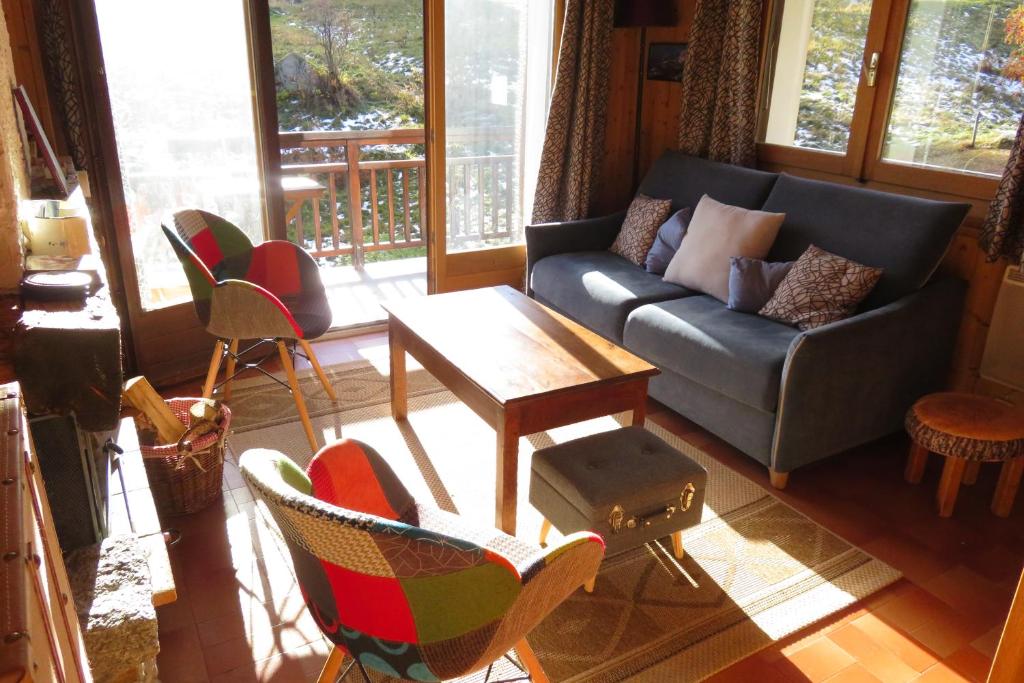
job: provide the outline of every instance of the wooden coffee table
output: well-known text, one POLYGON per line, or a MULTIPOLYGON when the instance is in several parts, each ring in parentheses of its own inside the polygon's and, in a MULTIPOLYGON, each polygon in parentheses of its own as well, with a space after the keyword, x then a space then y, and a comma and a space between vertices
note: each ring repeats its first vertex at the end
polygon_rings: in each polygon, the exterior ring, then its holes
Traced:
POLYGON ((512 535, 516 526, 518 447, 521 436, 631 409, 633 425, 643 425, 649 378, 660 370, 624 349, 507 286, 415 298, 383 305, 389 314, 389 335, 392 414, 397 421, 407 418, 406 351, 497 432, 496 526, 512 535))

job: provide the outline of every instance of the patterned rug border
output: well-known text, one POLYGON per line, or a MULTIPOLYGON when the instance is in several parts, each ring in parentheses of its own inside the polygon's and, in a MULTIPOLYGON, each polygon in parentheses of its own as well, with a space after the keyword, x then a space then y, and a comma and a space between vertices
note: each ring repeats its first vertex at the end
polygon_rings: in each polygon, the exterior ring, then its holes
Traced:
MULTIPOLYGON (((817 585, 801 591, 795 587, 808 580, 799 574, 789 578, 796 595, 751 615, 737 604, 729 613, 712 615, 715 622, 729 622, 717 628, 710 626, 707 634, 689 645, 672 645, 671 640, 679 632, 668 632, 640 652, 636 649, 623 653, 615 659, 605 661, 601 671, 589 670, 561 681, 576 683, 611 683, 618 681, 702 680, 794 633, 831 617, 840 611, 899 580, 903 576, 900 572, 808 516, 758 483, 744 477, 762 496, 747 504, 705 521, 684 533, 684 537, 708 532, 716 525, 727 524, 754 506, 780 505, 842 542, 849 548, 830 560, 831 569, 826 577, 816 571, 817 585), (820 611, 826 609, 821 616, 809 622, 804 615, 808 610, 820 611), (770 633, 762 629, 761 624, 771 626, 770 633)), ((350 413, 387 405, 388 401, 377 398, 355 403, 331 404, 309 410, 311 419, 337 413, 350 413)), ((354 360, 324 367, 333 384, 342 375, 373 372, 379 377, 379 372, 370 360, 354 360)), ((714 460, 713 456, 648 418, 645 427, 659 436, 678 443, 685 454, 714 460)), ((298 422, 298 414, 290 414, 280 418, 234 428, 231 432, 240 434, 298 422)), ((270 377, 257 377, 235 382, 235 397, 276 384, 270 377)), ((409 400, 450 391, 422 370, 410 371, 433 379, 418 390, 410 387, 409 400)), ((297 373, 307 404, 320 382, 311 368, 297 373)), ((602 567, 602 573, 612 566, 632 561, 628 557, 618 556, 602 567)), ((769 600, 766 596, 746 605, 748 609, 759 600, 769 600)), ((718 462, 722 466, 736 473, 734 469, 718 462)))

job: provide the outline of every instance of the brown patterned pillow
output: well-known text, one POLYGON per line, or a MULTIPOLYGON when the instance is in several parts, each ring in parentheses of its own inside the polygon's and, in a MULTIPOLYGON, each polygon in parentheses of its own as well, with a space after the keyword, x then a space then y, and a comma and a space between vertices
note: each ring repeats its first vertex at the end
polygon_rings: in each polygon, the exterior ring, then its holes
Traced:
POLYGON ((618 254, 638 266, 644 267, 647 255, 657 235, 658 230, 668 217, 671 210, 671 199, 655 199, 639 193, 631 203, 620 231, 610 249, 614 253, 618 254))
POLYGON ((872 290, 882 275, 882 269, 862 265, 812 245, 799 257, 772 297, 758 313, 763 316, 807 330, 849 317, 855 310, 857 306, 872 290))

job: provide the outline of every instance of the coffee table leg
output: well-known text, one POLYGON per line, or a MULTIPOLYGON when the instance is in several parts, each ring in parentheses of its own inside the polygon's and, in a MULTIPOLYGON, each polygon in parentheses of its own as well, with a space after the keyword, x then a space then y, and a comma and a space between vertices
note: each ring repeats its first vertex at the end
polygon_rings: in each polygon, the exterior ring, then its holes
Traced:
POLYGON ((952 515, 966 465, 966 461, 956 457, 946 456, 945 462, 937 494, 939 517, 948 517, 952 515))
POLYGON ((405 420, 408 412, 407 405, 407 385, 406 362, 406 351, 396 332, 394 320, 392 318, 389 322, 390 375, 391 410, 394 420, 405 420))
POLYGON ((632 421, 632 426, 644 426, 646 415, 647 391, 647 381, 646 378, 643 382, 639 383, 636 402, 633 412, 632 421))
POLYGON ((508 534, 514 536, 516 532, 518 459, 519 433, 517 426, 506 417, 497 427, 496 480, 496 527, 508 534))

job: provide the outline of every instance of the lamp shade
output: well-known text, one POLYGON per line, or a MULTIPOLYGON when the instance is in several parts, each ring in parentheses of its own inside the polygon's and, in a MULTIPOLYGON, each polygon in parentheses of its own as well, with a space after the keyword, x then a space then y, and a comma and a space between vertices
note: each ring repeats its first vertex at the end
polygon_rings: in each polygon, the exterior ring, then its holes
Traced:
POLYGON ((616 0, 614 23, 615 27, 672 26, 677 23, 677 0, 616 0))

